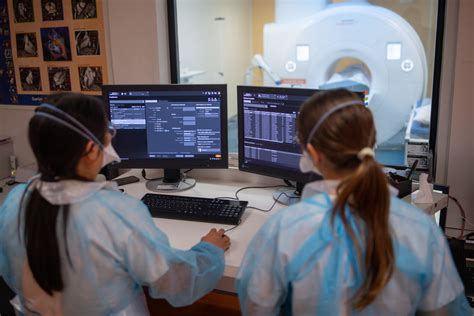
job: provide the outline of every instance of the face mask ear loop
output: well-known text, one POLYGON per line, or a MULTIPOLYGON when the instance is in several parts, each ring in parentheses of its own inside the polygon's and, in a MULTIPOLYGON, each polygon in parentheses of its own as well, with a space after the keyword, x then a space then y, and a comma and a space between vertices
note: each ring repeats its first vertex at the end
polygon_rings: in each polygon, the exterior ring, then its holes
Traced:
POLYGON ((36 115, 34 116, 39 116, 47 118, 56 122, 74 131, 83 137, 88 140, 90 140, 95 143, 102 149, 104 148, 103 144, 99 142, 98 144, 94 139, 92 139, 85 133, 78 128, 76 127, 64 120, 45 112, 38 112, 34 114, 36 115))
MULTIPOLYGON (((50 110, 60 114, 64 116, 77 126, 76 128, 82 130, 82 134, 83 133, 89 136, 87 137, 86 137, 94 142, 98 145, 103 149, 103 145, 91 131, 75 118, 69 114, 56 107, 46 103, 43 103, 37 110, 36 114, 42 113, 46 113, 44 112, 37 112, 42 108, 46 108, 50 110)), ((59 119, 64 123, 66 123, 62 125, 66 125, 69 127, 73 125, 61 118, 57 118, 59 119)), ((56 116, 49 114, 54 117, 56 116)))

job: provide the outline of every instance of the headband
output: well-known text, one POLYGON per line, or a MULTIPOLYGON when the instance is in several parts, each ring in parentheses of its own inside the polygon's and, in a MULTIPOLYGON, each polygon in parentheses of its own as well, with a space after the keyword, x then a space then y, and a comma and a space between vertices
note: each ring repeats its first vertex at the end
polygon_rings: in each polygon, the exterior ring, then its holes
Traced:
POLYGON ((342 109, 350 106, 359 105, 365 106, 363 102, 359 101, 349 101, 340 104, 332 108, 323 115, 321 117, 317 123, 314 126, 308 135, 308 137, 306 143, 309 143, 312 138, 323 122, 330 116, 334 113, 342 109))

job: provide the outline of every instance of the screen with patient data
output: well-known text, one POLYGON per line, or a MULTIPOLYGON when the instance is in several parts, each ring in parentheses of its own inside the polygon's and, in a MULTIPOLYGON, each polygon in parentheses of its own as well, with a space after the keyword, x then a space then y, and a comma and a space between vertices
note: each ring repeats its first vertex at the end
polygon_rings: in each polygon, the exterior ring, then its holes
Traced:
POLYGON ((191 167, 197 164, 210 167, 227 159, 227 150, 226 123, 227 115, 225 86, 195 86, 157 85, 155 86, 105 86, 104 91, 110 121, 117 131, 113 144, 123 163, 131 162, 134 166, 138 164, 167 168, 182 168, 191 167))
MULTIPOLYGON (((311 96, 320 90, 313 89, 262 87, 238 86, 239 147, 239 170, 271 176, 304 183, 314 179, 314 174, 305 174, 300 172, 299 163, 301 156, 301 146, 297 141, 296 121, 301 105, 311 96)), ((365 93, 357 93, 365 103, 365 93)))
POLYGON ((301 155, 301 151, 300 147, 296 141, 296 118, 298 114, 300 105, 308 98, 304 96, 281 94, 269 94, 248 92, 243 94, 244 128, 244 154, 246 162, 258 164, 271 164, 298 171, 298 162, 301 155))
POLYGON ((307 182, 309 175, 299 172, 299 162, 301 155, 301 148, 296 139, 296 121, 301 104, 317 91, 310 89, 292 89, 261 87, 249 87, 239 86, 238 91, 239 135, 239 168, 243 171, 247 171, 296 181, 307 182))

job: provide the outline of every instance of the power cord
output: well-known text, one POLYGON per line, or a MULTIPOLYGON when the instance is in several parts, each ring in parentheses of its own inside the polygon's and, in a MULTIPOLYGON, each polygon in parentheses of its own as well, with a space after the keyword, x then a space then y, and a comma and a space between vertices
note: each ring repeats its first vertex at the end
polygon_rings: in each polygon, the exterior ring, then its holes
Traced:
MULTIPOLYGON (((460 231, 461 229, 456 227, 446 226, 445 227, 445 228, 451 230, 455 230, 460 231)), ((474 232, 474 229, 464 229, 465 232, 474 232)))
POLYGON ((281 192, 275 200, 273 204, 272 204, 270 208, 266 209, 256 208, 258 207, 249 206, 246 208, 258 210, 259 211, 264 212, 266 213, 271 211, 279 200, 281 196, 285 195, 286 196, 289 198, 291 198, 292 197, 285 193, 287 192, 281 192))
MULTIPOLYGON (((292 187, 296 187, 287 180, 284 180, 286 186, 281 185, 265 186, 251 186, 245 187, 238 189, 235 193, 235 198, 227 198, 229 199, 238 200, 236 201, 240 200, 238 195, 241 191, 251 189, 262 189, 271 188, 292 187)), ((269 212, 273 209, 277 202, 279 202, 280 197, 284 196, 291 197, 285 192, 281 192, 275 200, 273 204, 268 209, 264 209, 252 206, 247 206, 247 209, 252 209, 263 212, 269 212)))
POLYGON ((240 219, 238 223, 237 224, 237 225, 234 226, 223 231, 226 233, 230 231, 235 229, 236 228, 240 225, 242 221, 240 219))
POLYGON ((291 182, 289 186, 285 181, 286 186, 281 185, 265 186, 251 186, 245 187, 238 189, 235 193, 235 199, 238 200, 239 200, 238 193, 239 193, 244 190, 253 189, 261 189, 272 188, 289 187, 295 187, 291 184, 291 182))
POLYGON ((457 206, 461 214, 461 218, 462 222, 459 236, 456 238, 460 239, 464 239, 465 225, 467 222, 469 225, 474 227, 474 224, 472 223, 467 219, 465 211, 463 207, 456 197, 449 195, 448 194, 448 198, 454 201, 454 202, 457 206))

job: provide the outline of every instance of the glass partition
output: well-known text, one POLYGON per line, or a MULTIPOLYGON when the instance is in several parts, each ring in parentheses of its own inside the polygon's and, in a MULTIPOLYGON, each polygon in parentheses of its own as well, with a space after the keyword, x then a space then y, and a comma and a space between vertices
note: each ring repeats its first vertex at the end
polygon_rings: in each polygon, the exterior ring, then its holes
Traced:
POLYGON ((236 86, 241 84, 328 89, 342 87, 357 91, 369 91, 368 105, 375 117, 377 130, 377 158, 382 164, 394 166, 408 166, 418 159, 419 169, 428 169, 432 110, 437 111, 437 93, 433 93, 437 41, 440 6, 437 0, 349 0, 345 1, 315 0, 173 0, 171 6, 174 10, 177 47, 176 65, 172 65, 179 72, 178 81, 182 83, 228 83, 229 147, 230 152, 237 152, 236 95, 236 86))

